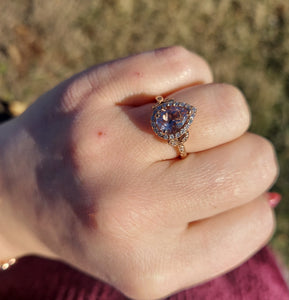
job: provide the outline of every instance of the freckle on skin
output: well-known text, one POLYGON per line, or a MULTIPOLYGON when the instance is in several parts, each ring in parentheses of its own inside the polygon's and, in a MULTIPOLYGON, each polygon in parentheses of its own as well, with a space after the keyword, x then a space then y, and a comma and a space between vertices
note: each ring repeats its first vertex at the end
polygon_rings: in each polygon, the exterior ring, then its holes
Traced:
POLYGON ((143 73, 142 73, 138 71, 137 71, 133 73, 135 74, 133 75, 136 75, 138 77, 143 77, 143 73))
POLYGON ((104 132, 102 131, 98 131, 97 135, 99 136, 97 137, 100 137, 104 135, 104 132))

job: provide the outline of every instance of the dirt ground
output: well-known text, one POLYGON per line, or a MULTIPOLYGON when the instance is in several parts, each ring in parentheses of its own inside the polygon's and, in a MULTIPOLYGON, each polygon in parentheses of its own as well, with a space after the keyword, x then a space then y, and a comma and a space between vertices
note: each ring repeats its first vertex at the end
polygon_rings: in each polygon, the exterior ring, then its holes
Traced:
POLYGON ((283 200, 277 209, 277 229, 272 244, 289 266, 289 94, 289 2, 285 0, 250 1, 232 0, 185 0, 181 1, 173 0, 164 1, 144 0, 82 0, 16 0, 10 1, 0 0, 1 19, 0 24, 0 99, 4 104, 0 105, 0 111, 8 110, 16 116, 41 94, 69 76, 91 65, 134 53, 165 46, 176 44, 182 45, 206 58, 212 66, 216 82, 227 82, 238 86, 245 94, 252 110, 252 123, 251 130, 270 139, 276 147, 281 168, 280 177, 273 189, 283 194, 283 200))

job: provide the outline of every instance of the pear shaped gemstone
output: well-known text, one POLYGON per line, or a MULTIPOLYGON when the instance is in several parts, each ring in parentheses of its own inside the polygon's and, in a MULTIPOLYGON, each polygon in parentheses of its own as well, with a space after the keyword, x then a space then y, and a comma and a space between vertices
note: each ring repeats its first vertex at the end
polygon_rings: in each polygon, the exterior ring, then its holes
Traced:
POLYGON ((166 133, 169 134, 176 134, 183 127, 187 120, 189 116, 189 110, 185 107, 168 106, 165 110, 160 110, 158 115, 155 120, 157 126, 160 132, 166 133))

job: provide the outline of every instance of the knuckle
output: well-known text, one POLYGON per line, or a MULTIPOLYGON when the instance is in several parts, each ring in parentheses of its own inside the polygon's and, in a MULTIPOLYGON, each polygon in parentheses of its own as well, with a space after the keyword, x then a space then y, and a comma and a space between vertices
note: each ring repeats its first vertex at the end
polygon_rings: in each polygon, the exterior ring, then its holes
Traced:
POLYGON ((233 85, 226 83, 220 83, 216 84, 216 85, 225 90, 226 90, 227 93, 233 98, 244 98, 243 94, 240 89, 233 85))
POLYGON ((256 158, 259 169, 261 173, 261 177, 264 181, 268 181, 268 184, 271 184, 276 178, 278 176, 279 170, 276 157, 275 151, 273 146, 272 143, 265 138, 260 136, 255 135, 255 141, 254 150, 257 155, 257 158, 256 158))
POLYGON ((82 91, 84 86, 82 77, 77 77, 77 78, 69 80, 62 92, 61 100, 60 104, 63 112, 67 113, 72 112, 74 111, 79 103, 79 102, 82 97, 82 91))
POLYGON ((235 86, 225 83, 218 83, 220 84, 215 84, 221 91, 222 95, 227 99, 231 99, 232 103, 242 105, 244 105, 246 102, 244 95, 240 89, 235 86))
POLYGON ((259 231, 257 235, 255 235, 259 237, 259 243, 261 246, 265 244, 269 241, 272 236, 275 229, 275 218, 272 210, 268 204, 268 203, 267 199, 261 199, 258 209, 258 218, 256 218, 256 222, 255 227, 258 228, 258 232, 259 231))
POLYGON ((91 93, 95 91, 95 89, 91 83, 89 81, 89 74, 86 74, 73 79, 70 79, 64 88, 62 92, 59 108, 63 113, 70 113, 75 111, 83 100, 88 98, 91 93))
POLYGON ((244 96, 241 91, 237 88, 231 85, 223 83, 215 83, 205 86, 207 87, 205 95, 209 100, 210 105, 208 107, 212 110, 211 113, 215 115, 216 107, 219 112, 218 116, 223 116, 218 119, 222 128, 227 128, 229 133, 234 133, 234 137, 242 135, 248 128, 250 124, 251 119, 250 112, 248 105, 244 96), (225 118, 226 122, 223 121, 225 118))
POLYGON ((165 60, 170 63, 175 72, 181 73, 185 73, 189 72, 194 73, 198 72, 201 70, 206 82, 211 82, 213 79, 212 72, 208 64, 205 59, 198 55, 188 50, 182 46, 170 46, 172 47, 157 49, 155 51, 155 55, 158 59, 160 58, 165 60))
POLYGON ((160 58, 163 60, 167 63, 169 63, 172 68, 173 68, 175 72, 180 73, 187 72, 191 68, 188 62, 189 55, 189 51, 184 48, 180 46, 175 46, 163 49, 159 49, 155 51, 155 54, 158 60, 160 58))
POLYGON ((62 111, 66 113, 73 111, 75 109, 76 101, 77 103, 76 88, 75 83, 70 83, 68 84, 67 84, 63 91, 60 103, 60 111, 62 111))
POLYGON ((202 57, 195 53, 191 53, 192 58, 190 59, 194 59, 193 65, 194 63, 196 71, 197 72, 199 72, 199 70, 202 70, 204 75, 205 75, 206 79, 206 83, 209 83, 213 82, 213 74, 210 66, 208 62, 202 57))
POLYGON ((243 93, 242 94, 241 90, 234 86, 229 84, 220 84, 219 87, 222 91, 221 92, 222 99, 226 99, 226 101, 224 101, 226 108, 229 113, 233 118, 235 124, 238 124, 238 128, 242 129, 242 132, 246 131, 248 128, 250 124, 251 120, 251 116, 249 108, 246 100, 243 93))

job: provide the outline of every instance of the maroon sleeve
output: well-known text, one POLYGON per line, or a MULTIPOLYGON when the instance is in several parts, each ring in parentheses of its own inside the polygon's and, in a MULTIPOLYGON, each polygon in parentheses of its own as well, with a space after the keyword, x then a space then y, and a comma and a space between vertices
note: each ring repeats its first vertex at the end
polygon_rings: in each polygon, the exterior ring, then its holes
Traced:
MULTIPOLYGON (((127 298, 120 293, 114 288, 78 271, 63 263, 33 256, 29 256, 20 259, 17 263, 7 270, 0 272, 0 300, 94 300, 98 299, 121 300, 127 298)), ((256 300, 260 299, 265 300, 289 300, 289 290, 279 270, 274 257, 268 248, 265 247, 249 260, 238 268, 225 275, 219 277, 204 284, 178 293, 167 298, 172 300, 193 299, 209 300, 214 299, 229 300, 233 299, 256 300)))

